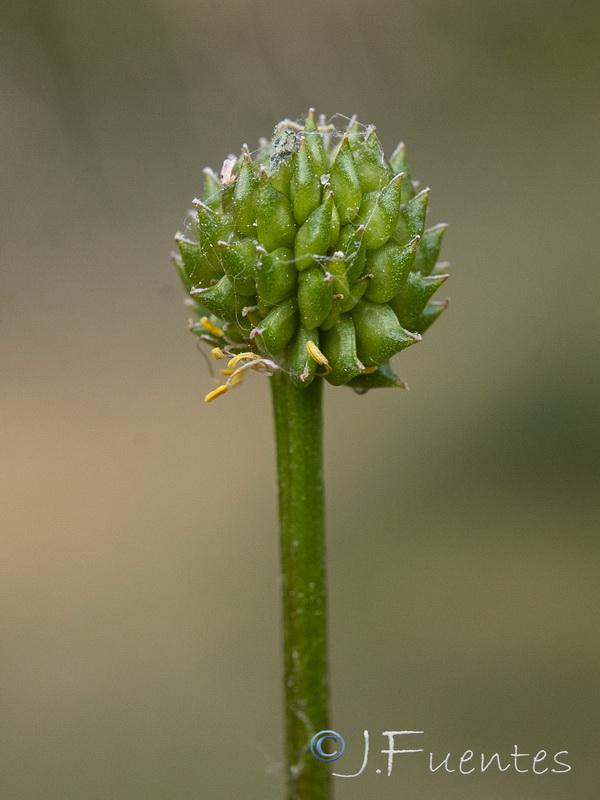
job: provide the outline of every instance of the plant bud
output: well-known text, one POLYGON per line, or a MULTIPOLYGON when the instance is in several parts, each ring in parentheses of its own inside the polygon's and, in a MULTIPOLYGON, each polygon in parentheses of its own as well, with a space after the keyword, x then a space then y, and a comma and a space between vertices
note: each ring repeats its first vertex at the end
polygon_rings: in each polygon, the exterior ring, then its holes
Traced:
POLYGON ((378 388, 407 388, 406 384, 396 374, 389 363, 390 362, 386 362, 373 369, 373 371, 365 371, 351 380, 347 385, 354 389, 358 394, 363 394, 371 389, 378 388))
POLYGON ((202 197, 204 204, 213 210, 218 212, 222 211, 222 185, 213 170, 209 168, 203 169, 204 177, 204 184, 202 197))
POLYGON ((249 153, 244 153, 240 170, 234 184, 233 197, 233 204, 236 230, 240 235, 252 237, 256 236, 256 206, 258 187, 258 178, 256 168, 252 162, 249 153))
POLYGON ((296 298, 290 297, 275 306, 256 328, 252 329, 251 338, 256 344, 261 354, 273 359, 281 353, 292 338, 298 325, 298 306, 296 298))
POLYGON ((296 228, 290 203, 268 180, 267 174, 264 170, 261 175, 261 181, 257 195, 257 238, 267 251, 275 250, 279 247, 293 247, 296 234, 296 228))
POLYGON ((293 152, 289 158, 279 160, 276 164, 270 177, 270 183, 274 188, 289 200, 291 199, 291 183, 294 172, 295 160, 295 155, 293 152))
POLYGON ((361 300, 369 286, 369 284, 373 277, 371 274, 367 274, 351 286, 348 296, 344 297, 341 303, 341 312, 348 312, 353 309, 360 300, 361 300))
POLYGON ((340 295, 342 300, 347 298, 350 294, 350 290, 347 273, 347 268, 343 251, 339 251, 334 253, 327 265, 327 269, 332 279, 333 291, 334 295, 340 295))
POLYGON ((339 294, 335 294, 334 293, 330 311, 320 326, 320 331, 328 331, 338 323, 342 309, 343 296, 339 294))
POLYGON ((256 289, 254 277, 257 260, 256 241, 248 238, 232 244, 220 241, 218 245, 222 252, 222 260, 226 273, 230 278, 237 293, 244 296, 256 296, 256 289))
POLYGON ((305 269, 312 265, 315 257, 324 256, 329 249, 331 235, 333 203, 333 194, 329 192, 324 201, 309 217, 299 230, 296 236, 295 245, 295 254, 296 264, 299 270, 305 269))
POLYGON ((332 371, 325 376, 327 381, 333 385, 343 385, 361 372, 363 367, 357 356, 356 343, 356 337, 354 323, 350 315, 342 315, 336 325, 321 336, 321 349, 328 360, 332 371))
POLYGON ((349 140, 351 147, 353 150, 357 147, 359 143, 363 141, 365 137, 365 127, 358 122, 356 115, 353 115, 349 122, 348 126, 346 130, 346 134, 349 140))
POLYGON ((197 230, 199 243, 205 256, 215 271, 222 275, 224 271, 217 246, 218 240, 228 241, 233 232, 233 218, 228 214, 219 214, 200 201, 194 201, 197 212, 197 230))
POLYGON ((187 291, 196 286, 208 287, 211 281, 219 278, 223 273, 223 268, 220 262, 217 262, 219 267, 217 270, 207 258, 201 245, 186 239, 178 235, 175 240, 181 255, 180 263, 182 264, 182 279, 189 287, 187 291))
POLYGON ((390 165, 386 160, 384 153, 374 128, 370 128, 363 139, 357 143, 353 151, 354 158, 361 188, 363 192, 379 191, 393 178, 395 174, 390 165))
POLYGON ((402 244, 406 243, 416 236, 422 236, 424 229, 426 211, 430 190, 424 189, 405 205, 401 207, 395 234, 395 238, 402 244))
POLYGON ((414 326, 416 332, 422 334, 425 332, 449 305, 449 299, 444 301, 430 301, 418 318, 414 326))
POLYGON ((430 275, 435 267, 441 246, 443 236, 448 226, 443 223, 429 229, 424 232, 418 249, 413 267, 414 271, 418 271, 423 275, 430 275))
POLYGON ((415 258, 415 254, 419 243, 419 237, 415 237, 407 246, 403 247, 391 240, 377 250, 369 251, 365 266, 365 271, 373 276, 367 288, 365 296, 369 300, 380 303, 386 303, 396 296, 406 281, 415 258))
POLYGON ((331 276, 326 276, 320 267, 312 267, 300 273, 298 283, 298 303, 301 324, 307 329, 318 328, 327 317, 331 309, 333 300, 333 281, 331 276))
POLYGON ((321 196, 322 188, 305 140, 303 137, 296 157, 294 173, 291 180, 290 193, 295 220, 300 226, 304 223, 315 209, 321 204, 321 196))
POLYGON ((364 226, 356 227, 352 225, 347 225, 341 229, 339 237, 336 244, 336 250, 344 253, 345 259, 347 266, 347 274, 349 283, 351 284, 357 281, 363 273, 366 259, 366 246, 364 242, 364 226))
POLYGON ((363 196, 363 201, 357 217, 365 225, 364 239, 367 249, 377 249, 387 242, 394 232, 399 218, 400 208, 402 173, 392 179, 381 191, 368 193, 363 196))
POLYGON ((314 378, 318 365, 316 360, 311 356, 307 346, 312 341, 318 348, 319 344, 319 329, 309 330, 300 325, 297 330, 286 352, 286 367, 291 380, 296 386, 301 387, 308 386, 314 378))
POLYGON ((365 365, 377 365, 389 360, 392 356, 401 350, 419 341, 421 337, 417 334, 404 330, 389 305, 369 302, 363 300, 357 304, 351 313, 356 328, 357 348, 358 356, 365 365))
POLYGON ((352 221, 360 208, 362 197, 362 191, 348 138, 345 135, 330 171, 331 186, 336 199, 336 204, 339 214, 340 225, 344 225, 352 221))
POLYGON ((411 200, 416 194, 415 186, 412 180, 410 172, 407 165, 405 147, 404 143, 400 143, 390 158, 390 166, 395 174, 402 173, 404 174, 402 189, 401 203, 404 204, 411 200))
POLYGON ((293 251, 288 248, 278 248, 270 253, 260 252, 255 269, 255 277, 257 292, 259 300, 268 305, 275 305, 293 293, 296 287, 298 275, 298 271, 295 264, 293 251))
POLYGON ((248 298, 237 293, 229 276, 224 275, 215 285, 205 289, 195 289, 190 293, 197 298, 200 303, 218 317, 237 324, 242 328, 250 329, 250 325, 243 319, 242 312, 245 307, 249 305, 248 298))
POLYGON ((322 175, 328 172, 329 168, 329 160, 326 152, 322 133, 319 131, 314 118, 314 109, 310 109, 305 122, 304 129, 304 137, 317 174, 322 175))
POLYGON ((402 326, 416 332, 419 318, 433 294, 447 279, 449 275, 431 276, 423 276, 417 272, 410 275, 406 283, 398 295, 391 300, 389 304, 396 314, 402 326))

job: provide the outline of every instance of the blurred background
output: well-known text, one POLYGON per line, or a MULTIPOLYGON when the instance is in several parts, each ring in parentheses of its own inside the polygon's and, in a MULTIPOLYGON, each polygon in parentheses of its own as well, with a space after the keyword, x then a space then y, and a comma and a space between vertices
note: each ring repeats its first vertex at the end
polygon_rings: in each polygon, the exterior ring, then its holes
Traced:
POLYGON ((454 264, 450 309, 417 346, 397 358, 397 368, 412 390, 357 394, 328 386, 325 403, 333 727, 346 738, 346 755, 333 769, 351 774, 359 768, 364 729, 371 733, 371 761, 361 778, 336 781, 338 800, 543 800, 597 797, 600 784, 598 764, 600 381, 598 334, 598 239, 600 13, 593 2, 439 0, 259 2, 191 0, 3 0, 1 33, 2 315, 2 505, 0 795, 3 800, 274 800, 283 796, 281 648, 273 445, 267 379, 257 375, 216 404, 201 402, 213 384, 185 324, 188 315, 168 256, 208 164, 218 169, 227 154, 270 133, 282 117, 299 118, 309 106, 375 123, 388 153, 404 139, 413 176, 432 189, 428 224, 450 223, 441 256, 454 264), (425 730, 419 746, 441 759, 447 754, 569 751, 569 774, 430 774, 426 758, 398 758, 393 776, 376 775, 389 729, 425 730))

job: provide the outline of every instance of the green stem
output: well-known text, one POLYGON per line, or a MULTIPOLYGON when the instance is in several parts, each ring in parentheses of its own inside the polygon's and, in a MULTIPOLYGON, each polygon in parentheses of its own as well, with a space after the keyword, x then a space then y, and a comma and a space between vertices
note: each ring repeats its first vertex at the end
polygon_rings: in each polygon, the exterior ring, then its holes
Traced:
POLYGON ((322 379, 316 378, 309 387, 297 389, 284 372, 280 372, 271 377, 278 467, 284 643, 288 800, 327 800, 331 797, 329 767, 313 756, 309 749, 309 743, 313 735, 328 728, 328 697, 323 479, 322 470, 322 379))

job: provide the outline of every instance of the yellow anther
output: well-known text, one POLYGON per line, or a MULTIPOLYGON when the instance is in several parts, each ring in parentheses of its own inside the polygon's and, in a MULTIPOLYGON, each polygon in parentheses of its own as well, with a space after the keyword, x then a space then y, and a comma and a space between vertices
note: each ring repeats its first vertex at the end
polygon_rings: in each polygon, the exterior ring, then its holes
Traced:
POLYGON ((218 387, 214 390, 206 395, 204 399, 207 403, 212 401, 223 394, 228 390, 228 386, 223 384, 218 387))
POLYGON ((312 359, 325 368, 325 372, 321 373, 321 375, 328 375, 332 370, 327 358, 313 341, 309 340, 306 344, 306 348, 312 359))
POLYGON ((371 374, 377 371, 378 367, 376 366, 368 366, 361 370, 362 374, 371 374))
POLYGON ((220 338, 224 336, 224 331, 210 321, 207 317, 201 317, 200 322, 204 328, 214 335, 220 338))
POLYGON ((225 354, 220 347, 216 347, 211 350, 212 357, 215 359, 219 360, 225 358, 226 356, 225 354))
POLYGON ((306 344, 306 348, 310 356, 320 365, 328 367, 329 363, 327 358, 313 341, 309 340, 306 344))
POLYGON ((233 374, 235 370, 233 369, 228 368, 219 369, 221 370, 219 371, 223 374, 228 376, 233 374))
POLYGON ((241 383, 244 377, 244 372, 238 371, 239 372, 234 372, 227 382, 230 388, 234 387, 241 383))
POLYGON ((231 358, 228 364, 228 368, 235 368, 240 361, 245 360, 253 360, 261 357, 259 355, 250 351, 246 351, 238 354, 231 358))

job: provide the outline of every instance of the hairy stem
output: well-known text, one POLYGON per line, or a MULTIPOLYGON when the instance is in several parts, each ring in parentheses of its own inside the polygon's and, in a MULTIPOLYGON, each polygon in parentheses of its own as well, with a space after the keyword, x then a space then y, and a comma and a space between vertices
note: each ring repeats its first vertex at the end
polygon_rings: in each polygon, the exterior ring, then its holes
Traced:
POLYGON ((278 372, 271 379, 275 425, 278 472, 281 545, 281 567, 284 635, 285 699, 288 800, 328 800, 331 796, 328 766, 313 756, 309 749, 309 742, 314 734, 328 728, 328 691, 324 527, 324 497, 322 467, 322 380, 317 377, 309 387, 297 389, 284 372, 278 372))

